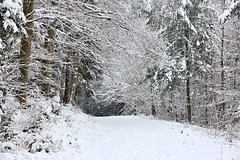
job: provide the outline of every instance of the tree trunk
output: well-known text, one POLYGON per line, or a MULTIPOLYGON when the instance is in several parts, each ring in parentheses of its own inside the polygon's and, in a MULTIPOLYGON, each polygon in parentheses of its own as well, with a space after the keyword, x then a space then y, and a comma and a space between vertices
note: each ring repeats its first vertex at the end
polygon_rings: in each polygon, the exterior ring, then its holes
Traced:
POLYGON ((71 104, 74 105, 74 101, 77 84, 78 76, 79 61, 79 54, 77 54, 77 59, 75 69, 74 77, 73 84, 72 93, 71 100, 71 104))
POLYGON ((7 93, 6 88, 3 88, 2 90, 3 92, 3 96, 2 103, 5 104, 6 98, 5 100, 7 93))
POLYGON ((118 109, 117 104, 118 103, 114 102, 114 115, 117 116, 118 114, 118 109))
POLYGON ((151 99, 152 103, 151 110, 153 116, 155 117, 156 115, 156 108, 154 104, 154 100, 155 100, 153 93, 154 95, 154 90, 152 85, 151 92, 151 99))
POLYGON ((69 73, 70 75, 69 70, 69 64, 66 64, 65 77, 65 88, 64 92, 63 103, 67 104, 69 101, 69 73))
POLYGON ((223 94, 224 90, 224 86, 225 88, 224 83, 225 85, 224 79, 225 75, 224 77, 224 43, 225 33, 224 31, 225 27, 223 26, 221 30, 222 30, 221 45, 221 56, 220 54, 221 58, 220 56, 221 60, 220 61, 221 65, 220 63, 221 67, 221 102, 222 100, 221 104, 222 103, 218 110, 219 114, 220 121, 223 118, 225 111, 224 92, 223 94))
POLYGON ((206 106, 204 111, 205 113, 204 112, 205 116, 205 120, 204 125, 207 125, 208 123, 208 105, 209 101, 208 96, 208 83, 207 85, 208 81, 208 79, 206 76, 206 84, 204 85, 205 89, 205 96, 204 100, 205 98, 205 103, 204 103, 206 106))
MULTIPOLYGON (((237 70, 238 65, 237 65, 239 60, 240 50, 240 36, 239 33, 236 39, 237 48, 239 52, 238 53, 235 57, 234 70, 234 81, 233 88, 236 92, 237 90, 237 80, 238 76, 237 72, 238 74, 238 68, 237 70)), ((238 32, 240 27, 239 26, 235 24, 235 27, 238 32)), ((234 97, 234 104, 236 100, 236 94, 234 97)))
POLYGON ((24 38, 21 39, 20 58, 20 68, 21 74, 20 81, 22 86, 20 88, 19 93, 17 97, 18 97, 20 103, 26 103, 27 94, 27 90, 29 70, 30 59, 31 51, 31 44, 33 33, 33 29, 34 25, 33 22, 29 21, 33 19, 33 13, 35 0, 24 0, 23 3, 23 11, 26 17, 29 22, 27 22, 24 26, 25 29, 27 33, 28 37, 24 38))
MULTIPOLYGON (((186 94, 187 110, 187 118, 189 123, 191 123, 192 119, 191 101, 190 83, 190 78, 191 66, 190 61, 191 55, 190 57, 188 42, 186 42, 185 45, 185 50, 186 66, 186 94)), ((185 31, 185 36, 188 40, 189 39, 188 37, 189 33, 188 32, 190 31, 186 30, 185 31)))
POLYGON ((152 104, 152 114, 155 118, 156 114, 156 106, 155 108, 154 104, 152 104))
MULTIPOLYGON (((51 61, 50 62, 49 58, 42 60, 43 65, 41 69, 42 70, 43 82, 42 86, 42 90, 46 97, 48 97, 50 92, 50 82, 49 84, 50 78, 50 72, 51 74, 50 70, 51 66, 50 67, 51 61)), ((55 34, 54 27, 55 29, 56 20, 49 26, 48 31, 48 36, 46 38, 46 47, 48 51, 48 57, 51 57, 52 52, 53 44, 55 34)))
MULTIPOLYGON (((190 79, 189 75, 188 75, 186 83, 186 93, 187 99, 186 97, 187 105, 187 112, 188 122, 191 123, 192 119, 191 113, 192 114, 191 108, 191 104, 190 89, 190 79)), ((186 64, 189 65, 189 63, 186 64)))

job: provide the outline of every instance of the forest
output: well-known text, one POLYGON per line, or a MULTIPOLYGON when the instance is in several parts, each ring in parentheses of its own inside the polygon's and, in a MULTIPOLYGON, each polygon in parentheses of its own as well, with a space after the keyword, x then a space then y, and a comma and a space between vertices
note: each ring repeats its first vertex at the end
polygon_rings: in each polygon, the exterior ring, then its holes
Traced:
MULTIPOLYGON (((227 141, 240 140, 240 8, 240 0, 107 0, 0 0, 0 140, 0 152, 7 152, 13 148, 8 142, 12 143, 17 139, 41 132, 48 121, 56 121, 53 117, 61 115, 65 108, 78 109, 82 112, 92 116, 147 116, 154 119, 182 123, 219 131, 226 136, 227 141)), ((43 148, 34 149, 33 144, 26 140, 21 146, 31 152, 41 152, 43 148)))

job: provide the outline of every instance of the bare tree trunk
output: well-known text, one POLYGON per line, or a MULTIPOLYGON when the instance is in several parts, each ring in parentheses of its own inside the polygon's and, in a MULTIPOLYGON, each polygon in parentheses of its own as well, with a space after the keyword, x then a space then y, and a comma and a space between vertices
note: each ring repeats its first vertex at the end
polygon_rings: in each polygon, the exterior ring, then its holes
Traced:
POLYGON ((64 90, 65 86, 64 88, 65 82, 65 70, 66 70, 64 66, 61 68, 61 72, 59 73, 61 73, 61 77, 59 78, 61 78, 60 83, 60 101, 63 102, 64 94, 64 90))
POLYGON ((76 63, 74 76, 73 85, 72 93, 71 100, 71 104, 74 105, 74 101, 77 84, 78 76, 79 61, 79 54, 77 54, 77 59, 76 63))
POLYGON ((155 108, 154 104, 152 104, 152 114, 155 118, 156 114, 156 106, 155 108))
MULTIPOLYGON (((22 86, 19 92, 18 98, 20 103, 26 103, 27 94, 27 90, 29 70, 30 59, 31 51, 31 44, 33 33, 33 29, 34 25, 33 22, 29 21, 24 25, 24 27, 27 32, 28 37, 27 38, 23 38, 21 39, 20 58, 20 68, 21 74, 20 81, 22 86)), ((33 13, 35 0, 23 0, 23 11, 25 15, 28 20, 32 20, 33 18, 33 13)))
POLYGON ((205 116, 205 120, 204 125, 207 125, 209 123, 208 120, 208 106, 207 106, 209 102, 208 95, 208 86, 207 81, 208 83, 208 79, 206 76, 206 84, 204 85, 205 89, 205 96, 204 100, 205 98, 205 103, 204 103, 206 106, 204 111, 205 113, 204 112, 205 116))
POLYGON ((223 118, 225 110, 224 94, 223 91, 224 93, 224 83, 225 85, 224 79, 225 75, 224 77, 224 43, 225 33, 224 31, 225 27, 223 26, 221 30, 222 30, 222 34, 221 45, 221 63, 220 61, 221 65, 221 86, 222 96, 221 94, 222 98, 222 107, 219 108, 220 116, 221 114, 220 119, 223 118))
POLYGON ((114 102, 114 115, 117 116, 118 114, 118 109, 117 102, 114 102))
POLYGON ((3 97, 2 102, 4 105, 6 100, 5 98, 7 94, 6 88, 4 88, 2 89, 3 93, 3 97))
POLYGON ((151 108, 152 114, 155 118, 156 114, 156 108, 154 104, 154 98, 155 100, 153 93, 154 95, 154 90, 152 86, 151 91, 151 98, 152 104, 151 108))
MULTIPOLYGON (((65 88, 64 92, 63 103, 67 104, 69 101, 69 73, 70 75, 69 70, 69 64, 66 64, 65 77, 65 88)), ((67 61, 68 63, 68 60, 67 61)))
MULTIPOLYGON (((238 34, 236 41, 238 51, 239 51, 237 55, 235 57, 234 72, 234 80, 233 89, 236 90, 237 90, 237 74, 238 76, 237 72, 238 70, 237 69, 237 65, 239 60, 240 50, 240 35, 238 34)), ((236 23, 235 26, 235 27, 238 32, 240 27, 237 24, 236 23)), ((236 96, 234 96, 234 101, 236 101, 236 96)))
MULTIPOLYGON (((187 99, 186 97, 187 105, 187 112, 188 122, 191 123, 192 119, 191 113, 192 114, 191 108, 191 104, 190 89, 190 79, 189 74, 186 81, 186 91, 187 99)), ((189 65, 188 62, 187 65, 189 65)))
MULTIPOLYGON (((191 58, 189 54, 191 53, 189 53, 188 42, 186 42, 185 46, 186 66, 186 73, 187 71, 186 76, 186 94, 187 110, 187 118, 189 123, 191 123, 192 119, 191 101, 190 83, 190 68, 191 70, 190 58, 191 58)), ((188 32, 187 29, 185 32, 185 36, 188 37, 188 32)))
MULTIPOLYGON (((42 71, 43 79, 42 90, 44 93, 46 97, 48 97, 50 92, 50 82, 49 84, 50 77, 51 71, 50 73, 51 68, 50 63, 51 65, 51 60, 48 59, 50 58, 42 60, 43 65, 41 69, 42 71)), ((55 29, 56 20, 49 26, 48 31, 48 36, 45 38, 47 39, 46 42, 46 47, 48 51, 48 57, 50 57, 52 53, 53 43, 55 34, 54 27, 55 29)))

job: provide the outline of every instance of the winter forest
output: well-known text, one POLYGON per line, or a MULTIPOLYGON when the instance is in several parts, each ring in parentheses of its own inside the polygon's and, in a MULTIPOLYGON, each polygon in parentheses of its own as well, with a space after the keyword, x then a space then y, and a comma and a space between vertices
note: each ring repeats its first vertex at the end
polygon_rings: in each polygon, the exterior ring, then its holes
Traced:
MULTIPOLYGON (((154 125, 160 123, 191 126, 205 130, 212 136, 224 139, 224 143, 233 143, 240 140, 240 0, 234 0, 71 0, 0 0, 0 146, 0 160, 23 159, 38 159, 30 156, 39 153, 57 153, 74 144, 73 140, 79 142, 80 146, 86 143, 81 140, 93 134, 101 134, 97 129, 91 131, 91 125, 96 125, 101 122, 114 125, 113 120, 118 121, 117 117, 128 117, 133 126, 146 123, 142 119, 138 121, 136 117, 154 120, 154 125), (60 130, 51 131, 52 126, 62 124, 62 139, 56 139, 60 130), (97 117, 116 117, 105 122, 97 117), (79 136, 71 135, 67 131, 71 132, 74 127, 79 136), (90 117, 97 118, 95 123, 90 117)), ((146 158, 144 153, 141 158, 134 157, 119 157, 119 159, 138 159, 169 160, 165 158, 146 158)), ((85 156, 80 150, 78 159, 102 159, 85 156)), ((206 160, 215 160, 216 158, 205 157, 206 160)), ((224 152, 219 159, 224 160, 224 152)), ((76 149, 81 150, 79 146, 75 144, 76 149)), ((185 129, 179 134, 186 134, 185 129)), ((240 151, 239 142, 236 150, 240 151)), ((232 159, 240 158, 240 154, 232 159)), ((118 159, 116 158, 101 158, 105 159, 118 159)), ((49 159, 62 159, 54 157, 49 159)))

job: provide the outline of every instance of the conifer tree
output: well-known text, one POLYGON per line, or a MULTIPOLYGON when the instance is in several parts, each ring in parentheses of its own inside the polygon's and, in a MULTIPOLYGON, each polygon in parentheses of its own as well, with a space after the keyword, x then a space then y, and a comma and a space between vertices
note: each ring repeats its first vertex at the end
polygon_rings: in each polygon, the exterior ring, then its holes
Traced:
POLYGON ((10 49, 11 49, 14 42, 13 41, 13 40, 16 40, 11 37, 15 36, 15 38, 21 34, 24 34, 25 32, 24 28, 22 26, 25 22, 25 17, 22 10, 22 2, 21 0, 17 0, 13 1, 12 0, 8 1, 9 0, 4 0, 0 2, 0 59, 2 60, 7 57, 7 54, 10 49))
MULTIPOLYGON (((157 78, 159 83, 166 82, 166 92, 173 89, 181 84, 185 83, 185 87, 187 116, 188 121, 191 122, 192 118, 191 94, 192 92, 190 86, 192 78, 204 75, 207 71, 207 66, 210 62, 210 55, 213 51, 211 42, 209 32, 213 26, 205 17, 209 14, 206 8, 206 1, 200 0, 179 0, 175 1, 166 1, 168 3, 159 8, 154 10, 148 24, 154 29, 160 30, 159 37, 163 38, 167 42, 165 51, 168 55, 170 59, 170 65, 164 67, 158 68, 158 74, 157 78), (157 15, 161 15, 159 19, 157 15)), ((150 78, 154 76, 156 72, 149 72, 148 77, 150 78)))
MULTIPOLYGON (((23 25, 25 22, 25 18, 22 7, 23 6, 22 1, 23 0, 14 0, 16 1, 10 0, 3 0, 1 1, 0 2, 0 65, 2 66, 0 69, 0 81, 1 79, 0 89, 2 92, 3 97, 7 95, 7 91, 8 89, 6 80, 7 78, 7 71, 4 66, 5 65, 7 60, 11 59, 10 54, 10 52, 12 56, 13 54, 11 53, 14 47, 16 47, 16 41, 19 37, 24 36, 26 36, 26 32, 24 28, 23 29, 23 25)), ((1 102, 5 103, 4 97, 1 102)))

